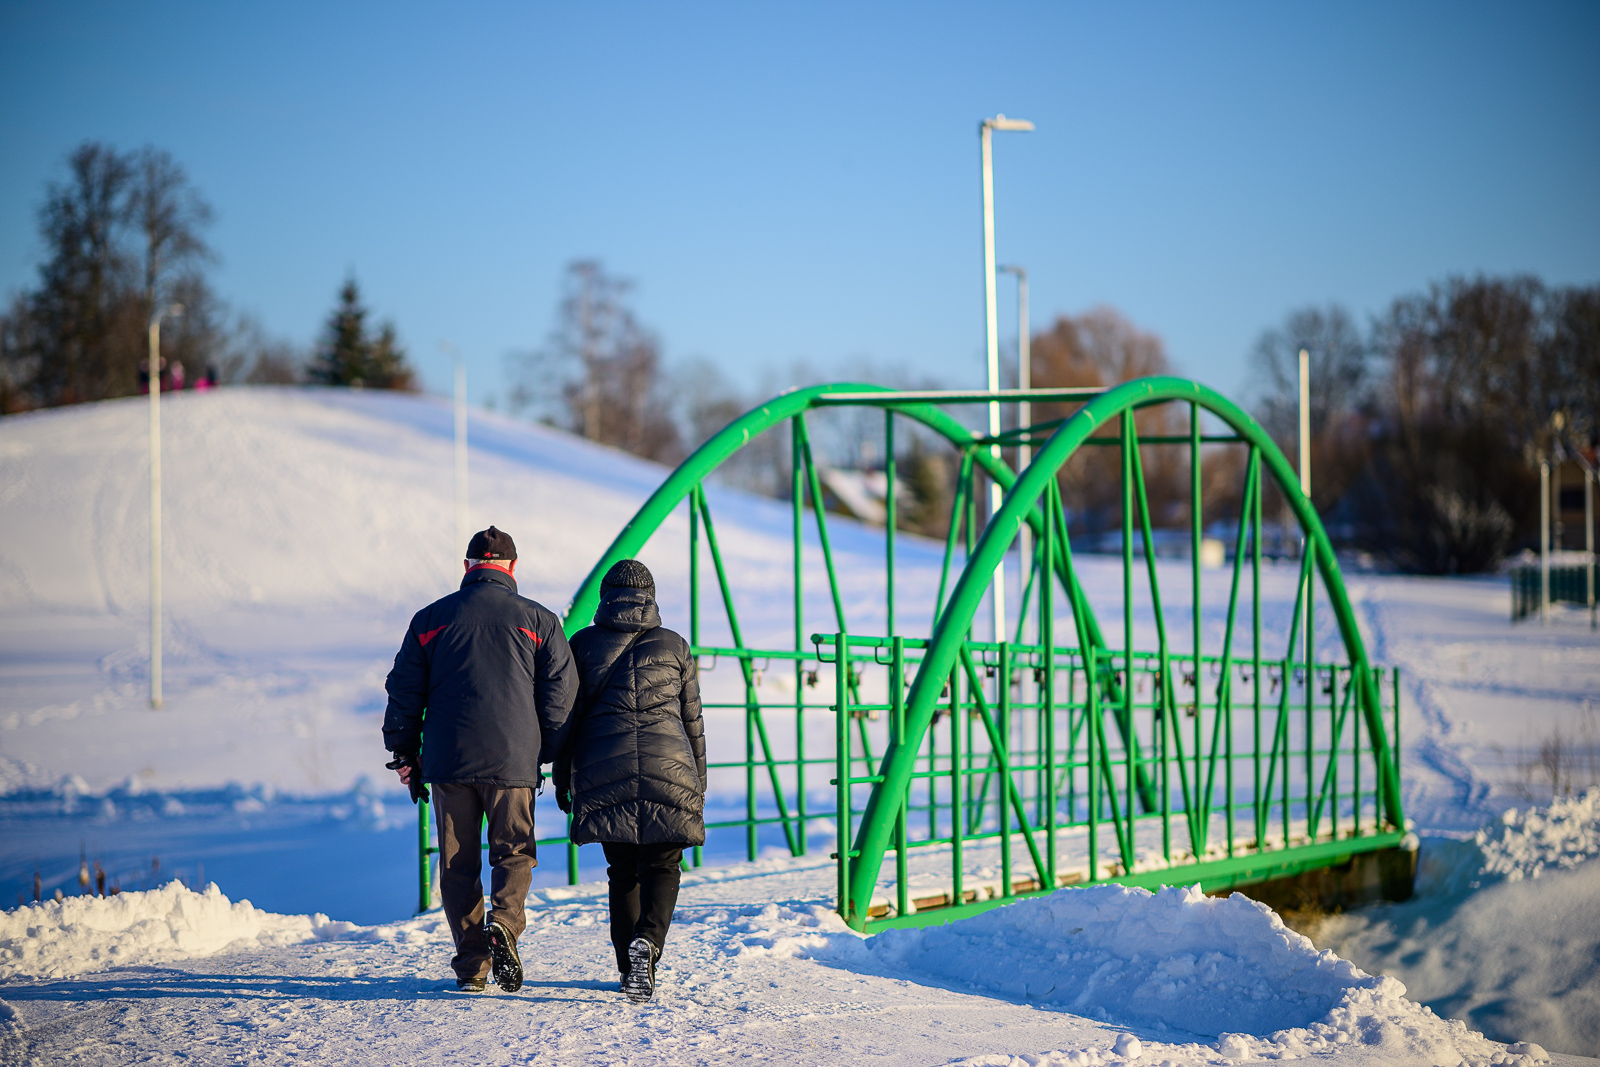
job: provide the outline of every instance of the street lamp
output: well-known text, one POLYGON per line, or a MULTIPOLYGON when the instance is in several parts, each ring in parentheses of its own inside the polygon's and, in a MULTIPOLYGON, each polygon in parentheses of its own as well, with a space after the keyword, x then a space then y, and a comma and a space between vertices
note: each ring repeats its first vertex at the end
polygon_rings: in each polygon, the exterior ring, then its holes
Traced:
MULTIPOLYGON (((1023 132, 1034 130, 1033 122, 1009 118, 1002 113, 980 122, 983 211, 983 240, 986 346, 988 391, 995 392, 999 390, 999 370, 993 213, 992 131, 1023 132)), ((994 640, 1005 640, 1004 560, 994 570, 994 640)), ((1000 433, 1000 404, 995 400, 989 404, 989 433, 992 438, 1000 433)), ((999 510, 1002 495, 999 483, 991 479, 989 519, 999 510)), ((998 445, 991 445, 991 454, 998 458, 1001 450, 998 445)))
MULTIPOLYGON (((1018 315, 1019 343, 1018 389, 1024 393, 1031 388, 1031 344, 1029 310, 1029 280, 1027 270, 1022 266, 1011 264, 998 267, 1001 272, 1014 275, 1018 282, 1018 315)), ((1019 559, 1025 571, 1031 564, 1031 528, 1024 522, 1020 528, 1019 547, 1019 559)), ((1031 424, 1031 402, 1024 396, 1018 403, 1018 427, 1023 430, 1031 424)), ((1018 442, 1018 474, 1031 463, 1031 444, 1024 439, 1018 442)), ((1026 620, 1019 618, 1019 632, 1026 633, 1026 620)), ((1044 596, 1049 587, 1041 583, 1039 595, 1044 596)))
POLYGON ((160 403, 161 381, 160 328, 163 317, 176 317, 184 313, 181 304, 170 304, 153 314, 148 328, 150 483, 151 498, 150 515, 150 606, 151 645, 150 662, 150 708, 162 709, 162 645, 161 506, 161 470, 160 403))
MULTIPOLYGON (((1298 460, 1300 489, 1310 503, 1311 498, 1311 439, 1310 356, 1307 348, 1301 347, 1298 354, 1298 460)), ((1308 640, 1312 639, 1314 618, 1313 607, 1309 594, 1313 576, 1307 569, 1305 582, 1302 586, 1300 595, 1306 611, 1305 622, 1305 632, 1308 640)), ((1304 543, 1304 551, 1311 551, 1311 544, 1308 538, 1304 543)))
POLYGON ((463 357, 450 340, 441 339, 440 347, 451 355, 454 366, 454 432, 455 513, 456 548, 464 553, 468 539, 468 463, 466 385, 466 373, 463 357))

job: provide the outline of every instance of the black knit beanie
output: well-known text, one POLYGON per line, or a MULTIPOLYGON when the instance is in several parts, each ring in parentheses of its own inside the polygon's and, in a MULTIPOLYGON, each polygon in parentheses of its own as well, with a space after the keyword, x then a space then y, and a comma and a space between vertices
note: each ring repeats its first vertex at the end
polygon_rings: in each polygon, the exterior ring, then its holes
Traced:
POLYGON ((653 577, 645 565, 634 559, 624 559, 614 564, 603 577, 601 584, 602 591, 614 588, 632 588, 644 590, 654 597, 655 587, 653 577))
POLYGON ((491 525, 488 529, 475 534, 470 541, 465 558, 481 560, 515 560, 517 555, 514 543, 510 536, 491 525))

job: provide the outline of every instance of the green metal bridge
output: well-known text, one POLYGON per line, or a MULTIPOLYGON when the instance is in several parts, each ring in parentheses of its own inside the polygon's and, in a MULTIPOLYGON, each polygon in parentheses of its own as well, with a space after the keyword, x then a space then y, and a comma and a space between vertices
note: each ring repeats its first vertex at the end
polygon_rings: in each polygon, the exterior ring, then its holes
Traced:
MULTIPOLYGON (((989 437, 956 420, 947 408, 995 401, 994 393, 902 392, 851 382, 790 391, 744 414, 704 444, 665 480, 602 555, 576 593, 564 621, 569 636, 592 621, 601 577, 616 560, 635 557, 678 507, 688 508, 690 644, 703 662, 738 664, 737 699, 705 705, 743 715, 744 758, 712 762, 713 774, 742 776, 743 811, 707 823, 710 833, 742 832, 749 859, 774 832, 795 857, 824 840, 837 867, 837 910, 856 930, 937 923, 1064 886, 1108 881, 1141 886, 1199 883, 1207 892, 1292 876, 1400 845, 1405 832, 1399 776, 1399 674, 1369 662, 1328 537, 1283 454, 1251 416, 1202 384, 1163 376, 1104 389, 1031 390, 1002 397, 1076 406, 1069 416, 989 437), (792 641, 766 648, 746 642, 738 613, 740 575, 725 565, 704 482, 741 448, 788 425, 793 553, 792 641), (883 633, 850 631, 808 416, 838 407, 882 410, 887 493, 883 633), (960 460, 930 632, 904 635, 896 630, 895 431, 909 420, 949 443, 960 460), (1120 640, 1108 641, 1070 540, 1060 474, 1092 448, 1114 448, 1120 459, 1120 603, 1098 604, 1121 623, 1120 640), (1188 467, 1188 619, 1164 610, 1147 470, 1157 449, 1179 450, 1188 467), (1300 537, 1293 613, 1270 630, 1263 622, 1263 496, 1273 487, 1300 537), (1223 494, 1239 502, 1232 564, 1208 579, 1225 615, 1221 641, 1204 639, 1202 501, 1223 494), (1003 560, 1024 544, 1022 600, 994 640, 979 640, 977 622, 1003 560), (804 578, 809 526, 826 572, 831 613, 807 620, 804 578), (1140 437, 1135 412, 1175 404, 1188 433, 1140 437), (1236 448, 1243 484, 1205 485, 1203 456, 1236 448), (731 645, 702 644, 702 585, 712 586, 731 645), (1135 644, 1135 592, 1153 615, 1155 641, 1135 644), (1318 622, 1330 617, 1337 655, 1318 659, 1318 622), (792 668, 792 683, 776 701, 762 674, 792 668), (1020 474, 1002 461, 1003 448, 1037 448, 1020 474), (1005 494, 987 524, 980 501, 989 481, 1005 494)), ((432 907, 436 849, 427 804, 419 810, 420 909, 432 907)), ((539 843, 566 848, 569 881, 578 882, 577 848, 560 836, 539 843)))

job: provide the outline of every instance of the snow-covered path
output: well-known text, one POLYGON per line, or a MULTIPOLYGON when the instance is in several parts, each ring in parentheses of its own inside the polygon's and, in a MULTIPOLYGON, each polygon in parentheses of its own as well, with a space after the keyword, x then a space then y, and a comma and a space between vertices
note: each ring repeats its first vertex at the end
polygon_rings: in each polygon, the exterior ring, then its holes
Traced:
POLYGON ((1504 577, 1484 576, 1461 579, 1347 575, 1373 662, 1400 666, 1404 670, 1404 778, 1407 815, 1423 828, 1470 831, 1512 805, 1551 797, 1553 769, 1540 751, 1558 737, 1567 749, 1569 789, 1596 783, 1600 771, 1600 636, 1590 629, 1586 611, 1558 604, 1548 625, 1530 619, 1514 625, 1508 622, 1509 591, 1504 577))
MULTIPOLYGON (((607 937, 603 885, 535 892, 522 944, 527 983, 517 995, 458 993, 448 975, 449 934, 437 915, 374 928, 306 927, 299 943, 282 945, 290 920, 255 914, 234 933, 264 932, 217 953, 185 959, 166 937, 170 926, 198 939, 205 922, 156 917, 124 924, 120 945, 130 964, 52 980, 12 977, 0 985, 0 1037, 9 1063, 394 1063, 689 1064, 983 1063, 1110 1064, 1138 1062, 1186 1065, 1315 1057, 1343 1064, 1546 1063, 1541 1049, 1497 1045, 1409 1003, 1394 980, 1369 978, 1286 930, 1269 911, 1242 898, 1215 900, 1176 888, 1157 895, 1115 887, 1069 892, 939 930, 896 932, 865 941, 843 927, 823 903, 832 865, 783 859, 689 874, 654 1002, 638 1007, 620 996, 607 937), (159 930, 159 962, 139 965, 140 936, 159 930)), ((0 938, 0 974, 14 970, 15 930, 0 938)), ((49 971, 54 928, 30 968, 49 971)), ((224 901, 204 909, 214 927, 227 915, 224 901)))

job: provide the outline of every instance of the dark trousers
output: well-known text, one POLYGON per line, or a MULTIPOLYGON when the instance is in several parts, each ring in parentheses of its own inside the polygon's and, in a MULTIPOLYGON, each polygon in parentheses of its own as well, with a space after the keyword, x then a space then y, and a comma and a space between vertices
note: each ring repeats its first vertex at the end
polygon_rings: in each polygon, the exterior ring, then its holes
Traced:
POLYGON ((608 868, 611 936, 619 969, 625 975, 629 969, 628 947, 635 938, 644 937, 654 944, 659 954, 663 950, 679 890, 683 846, 679 844, 640 845, 602 842, 608 868))
POLYGON ((451 965, 459 979, 486 978, 490 969, 490 950, 484 930, 485 920, 480 829, 487 818, 493 917, 516 939, 525 929, 524 905, 536 860, 533 808, 534 796, 532 788, 444 782, 432 784, 432 802, 437 816, 440 884, 443 907, 456 949, 451 965))

